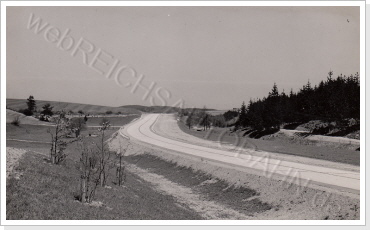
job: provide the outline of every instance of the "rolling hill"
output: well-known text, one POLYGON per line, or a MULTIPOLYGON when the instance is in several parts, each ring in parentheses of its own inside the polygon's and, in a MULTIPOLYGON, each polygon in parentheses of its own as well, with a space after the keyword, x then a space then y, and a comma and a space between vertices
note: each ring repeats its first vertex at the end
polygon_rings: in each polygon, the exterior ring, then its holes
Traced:
POLYGON ((23 114, 7 109, 6 112, 6 123, 10 123, 16 120, 16 119, 22 124, 39 125, 50 125, 50 123, 41 121, 34 117, 30 116, 26 116, 23 114))
MULTIPOLYGON (((95 105, 77 103, 63 102, 50 101, 40 100, 36 100, 37 110, 41 110, 44 105, 48 103, 53 107, 53 111, 59 111, 63 110, 67 112, 72 111, 76 113, 81 110, 86 114, 103 114, 108 111, 112 111, 112 113, 116 113, 120 112, 122 114, 141 114, 140 110, 134 108, 126 107, 114 107, 95 105)), ((16 111, 27 108, 26 99, 6 99, 6 105, 7 109, 10 109, 16 111)))
POLYGON ((139 111, 147 113, 175 113, 179 111, 180 109, 181 108, 166 106, 151 106, 133 105, 127 105, 119 107, 122 108, 126 108, 139 110, 139 111))
MULTIPOLYGON (((175 113, 180 111, 180 108, 168 106, 154 106, 132 105, 126 105, 118 107, 113 107, 96 105, 76 103, 66 102, 61 102, 41 100, 36 100, 37 110, 41 111, 43 106, 48 103, 53 107, 53 111, 59 111, 63 110, 67 112, 72 111, 76 113, 81 110, 86 114, 104 114, 108 111, 112 111, 112 113, 131 114, 151 113, 175 113)), ((11 110, 16 111, 27 108, 27 99, 7 99, 6 104, 7 109, 11 110)), ((224 111, 220 111, 212 109, 207 109, 207 112, 212 115, 219 114, 224 111)))

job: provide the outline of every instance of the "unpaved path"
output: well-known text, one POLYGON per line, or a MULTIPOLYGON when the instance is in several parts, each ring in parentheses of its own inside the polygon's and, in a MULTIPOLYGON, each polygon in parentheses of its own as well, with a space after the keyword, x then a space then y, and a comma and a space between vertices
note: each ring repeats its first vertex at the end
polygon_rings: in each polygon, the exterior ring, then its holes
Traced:
POLYGON ((147 182, 151 183, 158 192, 173 196, 176 200, 180 204, 191 209, 200 214, 203 218, 208 219, 219 220, 223 219, 242 220, 250 219, 250 217, 222 205, 216 202, 205 199, 205 197, 200 194, 194 192, 191 188, 180 185, 171 181, 160 175, 152 173, 146 170, 136 167, 133 165, 129 165, 127 169, 131 172, 137 175, 142 179, 147 182))

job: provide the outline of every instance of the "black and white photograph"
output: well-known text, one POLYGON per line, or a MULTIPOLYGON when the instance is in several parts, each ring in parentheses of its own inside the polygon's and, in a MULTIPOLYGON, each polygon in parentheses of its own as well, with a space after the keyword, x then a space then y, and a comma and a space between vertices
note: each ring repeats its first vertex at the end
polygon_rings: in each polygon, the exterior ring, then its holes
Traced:
POLYGON ((51 224, 54 219, 57 223, 94 224, 202 224, 227 223, 243 225, 253 224, 364 224, 364 150, 364 63, 363 1, 344 2, 265 4, 182 4, 128 4, 105 5, 101 2, 80 4, 19 4, 2 6, 6 21, 2 26, 6 52, 6 65, 2 67, 2 129, 2 221, 10 225, 25 224, 51 224))

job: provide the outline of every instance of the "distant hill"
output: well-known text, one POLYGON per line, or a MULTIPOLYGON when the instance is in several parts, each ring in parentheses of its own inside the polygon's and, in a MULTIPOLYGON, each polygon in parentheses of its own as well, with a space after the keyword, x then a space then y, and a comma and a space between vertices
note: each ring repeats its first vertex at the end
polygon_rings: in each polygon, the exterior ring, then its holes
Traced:
MULTIPOLYGON (((164 106, 152 106, 132 105, 124 105, 126 106, 121 106, 121 108, 129 108, 138 110, 142 112, 149 113, 176 113, 180 111, 182 109, 178 107, 164 106)), ((210 109, 206 109, 207 113, 211 114, 212 115, 216 115, 221 114, 226 111, 220 110, 210 109)), ((202 108, 185 108, 185 110, 189 111, 202 110, 204 109, 202 108)))
POLYGON ((207 113, 213 116, 225 114, 224 113, 228 111, 226 110, 219 110, 207 109, 207 113))
MULTIPOLYGON (((121 112, 121 114, 141 114, 141 110, 135 109, 133 106, 132 108, 128 107, 114 107, 94 105, 77 103, 63 102, 50 101, 38 100, 36 99, 37 110, 41 110, 44 105, 48 103, 54 107, 52 111, 59 111, 63 110, 67 112, 72 111, 76 113, 81 110, 86 114, 103 114, 108 111, 112 111, 112 113, 116 113, 121 112)), ((26 99, 6 99, 6 105, 7 109, 12 109, 10 110, 18 111, 21 109, 27 109, 26 99)))
MULTIPOLYGON (((154 106, 132 105, 126 105, 118 107, 113 107, 96 105, 76 103, 39 100, 36 99, 36 103, 37 109, 41 111, 43 106, 48 103, 53 107, 53 111, 59 111, 63 110, 67 112, 71 111, 75 113, 81 110, 86 114, 103 114, 110 110, 115 114, 119 112, 122 114, 141 114, 142 112, 147 113, 178 113, 181 109, 177 107, 165 106, 154 106)), ((14 111, 18 111, 27 108, 26 99, 7 99, 6 105, 7 109, 10 109, 14 111)), ((207 109, 208 112, 217 114, 221 112, 213 109, 207 109)))
POLYGON ((179 111, 181 109, 177 107, 163 106, 151 106, 133 105, 126 105, 124 106, 119 107, 122 108, 126 108, 139 110, 139 111, 147 113, 175 113, 179 111))

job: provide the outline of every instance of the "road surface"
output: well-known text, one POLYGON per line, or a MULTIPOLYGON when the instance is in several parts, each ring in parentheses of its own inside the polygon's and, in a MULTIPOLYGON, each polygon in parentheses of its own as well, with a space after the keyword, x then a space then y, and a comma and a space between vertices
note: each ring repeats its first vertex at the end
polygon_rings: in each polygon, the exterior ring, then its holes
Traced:
MULTIPOLYGON (((144 114, 141 118, 134 121, 121 130, 120 133, 140 142, 191 156, 220 164, 230 165, 240 169, 247 169, 258 172, 265 177, 275 177, 304 186, 307 184, 314 184, 322 186, 326 186, 348 192, 359 194, 360 188, 360 178, 359 167, 319 160, 314 160, 322 164, 311 164, 301 162, 305 158, 300 157, 300 162, 286 160, 287 158, 270 157, 280 155, 275 153, 258 152, 245 150, 233 151, 230 149, 217 147, 214 142, 204 140, 188 135, 188 138, 184 139, 174 137, 178 131, 169 134, 170 130, 164 133, 161 124, 170 124, 167 122, 158 122, 158 120, 165 120, 169 121, 172 127, 177 126, 175 116, 171 115, 151 114, 144 114), (325 163, 331 167, 324 167, 325 163)), ((307 162, 313 162, 312 159, 307 159, 307 162)))

